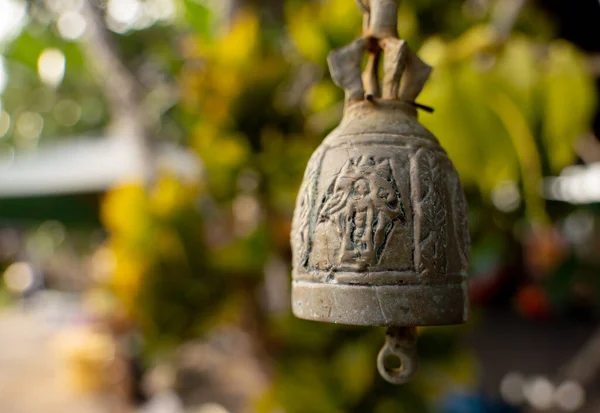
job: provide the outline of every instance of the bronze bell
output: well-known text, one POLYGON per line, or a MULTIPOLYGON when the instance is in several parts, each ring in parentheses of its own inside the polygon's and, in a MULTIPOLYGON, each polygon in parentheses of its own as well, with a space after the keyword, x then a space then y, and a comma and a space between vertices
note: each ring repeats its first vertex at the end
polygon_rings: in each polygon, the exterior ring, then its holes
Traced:
POLYGON ((389 327, 387 340, 378 357, 378 368, 384 378, 393 383, 404 383, 416 372, 416 326, 459 324, 466 321, 468 311, 467 290, 467 273, 470 256, 470 242, 467 219, 467 206, 457 172, 436 138, 417 121, 417 108, 428 109, 414 102, 428 79, 431 68, 420 60, 397 35, 397 0, 371 0, 369 5, 362 4, 365 10, 365 35, 353 43, 330 54, 328 61, 333 81, 347 92, 342 122, 324 141, 310 159, 298 197, 292 228, 293 270, 292 306, 294 314, 299 318, 345 324, 389 327), (397 369, 385 364, 389 355, 399 357, 401 364, 397 369), (380 88, 378 74, 382 56, 384 77, 380 88), (364 54, 368 54, 365 72, 361 73, 364 54))

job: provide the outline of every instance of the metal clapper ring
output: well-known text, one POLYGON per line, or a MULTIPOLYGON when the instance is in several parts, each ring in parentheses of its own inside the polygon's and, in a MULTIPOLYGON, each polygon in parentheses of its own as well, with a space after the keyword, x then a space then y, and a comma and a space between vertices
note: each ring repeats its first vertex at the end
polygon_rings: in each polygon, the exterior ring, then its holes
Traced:
POLYGON ((415 327, 395 327, 393 326, 388 328, 386 335, 386 342, 378 354, 377 363, 378 370, 381 376, 387 381, 393 384, 403 384, 409 381, 417 371, 418 367, 418 359, 416 351, 416 342, 417 336, 415 327), (393 367, 389 366, 390 358, 398 358, 401 364, 397 367, 393 367))

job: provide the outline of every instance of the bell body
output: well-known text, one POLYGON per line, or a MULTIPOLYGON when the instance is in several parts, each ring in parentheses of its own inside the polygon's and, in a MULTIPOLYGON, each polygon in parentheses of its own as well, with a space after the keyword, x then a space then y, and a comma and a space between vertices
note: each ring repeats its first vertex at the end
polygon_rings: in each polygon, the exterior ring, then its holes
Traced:
POLYGON ((414 106, 398 100, 361 100, 347 105, 341 125, 329 135, 315 152, 309 162, 298 198, 292 227, 293 272, 292 305, 294 314, 303 319, 358 325, 407 326, 456 324, 464 322, 467 316, 467 270, 470 251, 465 199, 457 172, 435 137, 418 122, 414 106))

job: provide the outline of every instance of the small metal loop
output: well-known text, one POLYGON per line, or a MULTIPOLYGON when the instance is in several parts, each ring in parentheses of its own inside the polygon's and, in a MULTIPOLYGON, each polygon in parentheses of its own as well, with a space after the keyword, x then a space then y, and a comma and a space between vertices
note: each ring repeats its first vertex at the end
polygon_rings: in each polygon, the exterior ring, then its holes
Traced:
POLYGON ((364 3, 364 0, 356 0, 356 1, 358 5, 364 13, 370 13, 370 7, 364 3))
POLYGON ((418 358, 416 352, 416 328, 412 327, 389 327, 387 331, 386 342, 378 354, 377 363, 378 370, 381 376, 387 381, 392 384, 403 384, 409 381, 417 371, 418 367, 418 358), (399 359, 400 363, 399 367, 390 367, 386 364, 390 356, 399 359))

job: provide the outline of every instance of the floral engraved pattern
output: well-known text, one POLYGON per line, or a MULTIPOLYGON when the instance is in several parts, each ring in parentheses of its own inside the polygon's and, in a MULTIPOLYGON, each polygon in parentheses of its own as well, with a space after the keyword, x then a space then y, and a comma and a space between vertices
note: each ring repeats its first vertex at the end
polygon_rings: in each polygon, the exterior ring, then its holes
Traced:
POLYGON ((420 147, 411 159, 412 200, 415 214, 414 264, 417 272, 425 278, 445 277, 447 268, 446 248, 447 244, 447 212, 449 208, 444 176, 445 170, 443 163, 435 152, 420 147))
POLYGON ((314 206, 314 201, 318 175, 322 160, 327 148, 321 145, 310 159, 306 170, 304 176, 303 182, 298 196, 292 224, 292 250, 294 253, 294 262, 297 267, 306 267, 308 263, 311 246, 310 234, 311 222, 311 211, 314 206))

